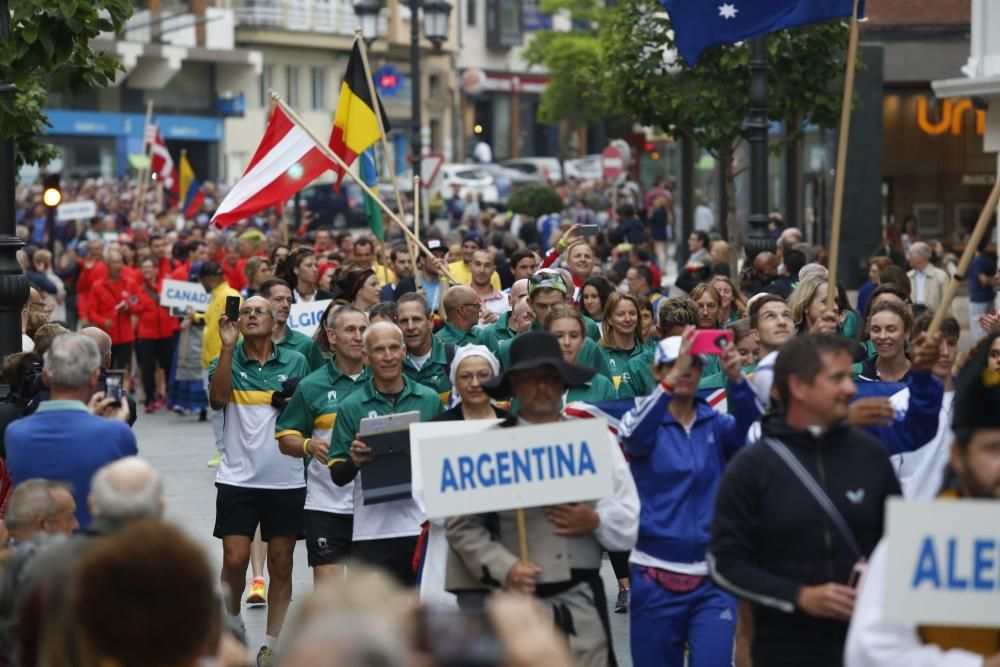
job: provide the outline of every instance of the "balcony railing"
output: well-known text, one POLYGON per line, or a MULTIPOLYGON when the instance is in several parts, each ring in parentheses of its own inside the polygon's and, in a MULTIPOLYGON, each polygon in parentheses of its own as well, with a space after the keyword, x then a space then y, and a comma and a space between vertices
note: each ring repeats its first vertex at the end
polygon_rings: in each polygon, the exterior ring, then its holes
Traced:
POLYGON ((237 26, 246 26, 274 28, 296 31, 314 32, 352 35, 359 23, 350 0, 231 0, 227 4, 234 10, 237 26))

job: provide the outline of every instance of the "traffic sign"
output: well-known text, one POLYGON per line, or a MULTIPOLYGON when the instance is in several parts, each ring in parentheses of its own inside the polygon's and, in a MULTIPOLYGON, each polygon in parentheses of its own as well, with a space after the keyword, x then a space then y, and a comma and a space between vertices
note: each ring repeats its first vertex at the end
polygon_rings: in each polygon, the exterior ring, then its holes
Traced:
POLYGON ((64 202, 59 205, 56 212, 57 220, 61 222, 87 219, 95 217, 97 213, 96 203, 92 200, 84 200, 86 201, 64 202))
MULTIPOLYGON (((441 168, 445 161, 444 155, 436 153, 421 155, 421 187, 429 191, 433 187, 439 176, 441 168)), ((413 161, 411 155, 408 159, 411 166, 413 161)))
POLYGON ((601 152, 601 164, 605 180, 610 182, 618 179, 620 175, 624 173, 626 167, 624 157, 620 149, 614 146, 608 146, 601 152))

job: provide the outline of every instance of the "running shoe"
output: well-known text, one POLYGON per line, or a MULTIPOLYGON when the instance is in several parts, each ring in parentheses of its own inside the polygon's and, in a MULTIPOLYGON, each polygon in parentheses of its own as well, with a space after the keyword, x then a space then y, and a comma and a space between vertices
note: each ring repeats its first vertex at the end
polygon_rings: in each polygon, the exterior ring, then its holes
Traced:
POLYGON ((627 614, 630 600, 630 589, 624 589, 619 591, 614 609, 614 613, 621 614, 627 614))
POLYGON ((256 577, 251 580, 248 594, 245 601, 247 605, 266 605, 266 584, 263 577, 256 577))
POLYGON ((221 463, 221 455, 217 455, 211 459, 207 463, 207 467, 218 467, 221 463))

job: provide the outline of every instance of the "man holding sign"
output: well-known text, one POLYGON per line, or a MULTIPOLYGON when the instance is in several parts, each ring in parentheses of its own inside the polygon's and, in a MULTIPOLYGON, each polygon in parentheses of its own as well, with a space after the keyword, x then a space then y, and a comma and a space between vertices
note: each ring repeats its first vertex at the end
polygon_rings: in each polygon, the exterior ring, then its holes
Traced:
MULTIPOLYGON (((992 623, 993 627, 948 627, 911 624, 889 620, 887 612, 887 581, 890 575, 889 540, 883 539, 875 549, 859 590, 845 648, 846 665, 853 667, 897 666, 1000 667, 1000 618, 983 618, 984 625, 992 623)), ((955 437, 951 450, 950 465, 956 480, 938 496, 943 499, 972 499, 995 500, 1000 496, 1000 386, 1000 375, 988 369, 987 359, 991 345, 987 344, 967 364, 958 377, 953 426, 955 437)), ((990 549, 976 546, 975 592, 961 576, 968 571, 967 558, 957 565, 960 544, 950 541, 948 561, 931 556, 893 552, 892 568, 904 568, 906 576, 928 582, 945 581, 951 589, 954 582, 976 594, 988 596, 995 593, 978 585, 995 577, 995 556, 990 549)), ((981 526, 985 535, 995 531, 995 526, 981 526)), ((924 590, 939 588, 930 583, 923 583, 924 590)))
MULTIPOLYGON (((577 502, 524 509, 524 539, 519 538, 518 515, 522 510, 449 518, 446 525, 448 541, 452 551, 445 588, 458 594, 461 605, 480 599, 484 590, 503 588, 536 595, 551 610, 558 626, 566 633, 577 664, 595 667, 614 664, 608 621, 608 607, 599 573, 603 551, 628 551, 636 542, 640 500, 623 455, 614 437, 608 432, 606 443, 593 443, 610 449, 613 486, 612 494, 592 502, 577 502)), ((510 346, 510 365, 504 374, 482 386, 494 398, 516 397, 521 407, 519 416, 502 422, 501 428, 559 423, 565 389, 583 386, 596 371, 564 361, 556 338, 547 332, 528 332, 516 338, 510 346)))

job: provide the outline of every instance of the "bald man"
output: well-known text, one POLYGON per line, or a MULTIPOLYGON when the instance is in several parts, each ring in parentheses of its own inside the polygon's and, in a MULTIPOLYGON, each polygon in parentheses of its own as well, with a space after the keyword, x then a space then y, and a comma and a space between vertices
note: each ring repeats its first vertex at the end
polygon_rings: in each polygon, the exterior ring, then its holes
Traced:
POLYGON ((479 333, 480 343, 488 348, 496 355, 499 349, 499 344, 503 341, 512 339, 520 331, 516 328, 512 311, 516 309, 518 303, 524 300, 528 293, 529 282, 527 278, 516 280, 512 285, 508 294, 508 302, 511 309, 501 315, 498 321, 486 327, 481 328, 479 333))
POLYGON ((94 522, 97 526, 112 527, 119 527, 125 522, 145 519, 158 520, 162 518, 165 507, 162 481, 159 473, 146 461, 136 456, 130 456, 118 460, 103 467, 96 472, 92 479, 88 502, 94 522))
POLYGON ((443 299, 446 320, 442 328, 435 335, 442 343, 450 343, 459 348, 469 344, 481 344, 480 329, 475 325, 480 321, 481 304, 477 294, 472 287, 465 285, 457 285, 448 290, 443 299))

